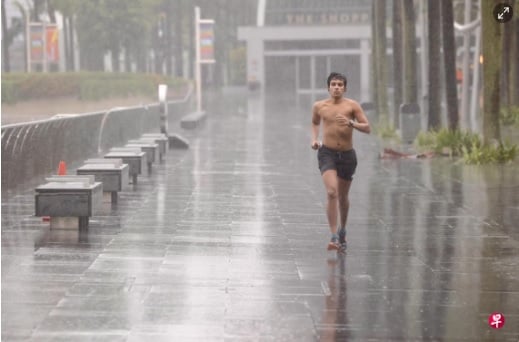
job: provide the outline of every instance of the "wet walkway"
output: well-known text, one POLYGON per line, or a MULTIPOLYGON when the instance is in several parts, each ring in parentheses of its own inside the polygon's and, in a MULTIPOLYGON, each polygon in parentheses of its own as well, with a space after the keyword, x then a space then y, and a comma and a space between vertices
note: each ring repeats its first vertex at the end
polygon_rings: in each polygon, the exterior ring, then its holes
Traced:
POLYGON ((474 167, 442 159, 416 160, 379 160, 381 146, 376 137, 355 133, 359 165, 351 191, 347 255, 338 255, 325 249, 329 237, 324 210, 325 194, 317 168, 316 153, 309 148, 310 109, 298 111, 239 96, 209 109, 210 116, 204 127, 181 133, 190 140, 190 150, 170 150, 165 164, 157 165, 151 177, 141 177, 137 188, 121 193, 118 207, 105 206, 103 215, 92 218, 88 232, 50 231, 47 224, 32 216, 35 204, 31 190, 2 201, 2 341, 422 341, 519 341, 519 177, 515 166, 474 167), (507 321, 502 329, 491 329, 488 320, 492 312, 501 312, 507 321))

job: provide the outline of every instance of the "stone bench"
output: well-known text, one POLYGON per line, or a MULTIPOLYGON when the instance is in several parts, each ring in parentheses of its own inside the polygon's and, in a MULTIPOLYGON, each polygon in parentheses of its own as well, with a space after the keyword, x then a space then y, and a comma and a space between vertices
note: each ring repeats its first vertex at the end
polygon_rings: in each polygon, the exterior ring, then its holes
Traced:
POLYGON ((105 154, 103 158, 112 159, 122 159, 123 163, 128 165, 129 169, 129 175, 132 181, 131 184, 136 185, 137 183, 138 175, 146 175, 146 170, 147 160, 146 153, 137 148, 114 148, 109 151, 109 153, 105 154))
POLYGON ((109 196, 112 203, 117 203, 118 196, 118 192, 123 190, 129 183, 129 168, 128 164, 123 164, 122 159, 111 159, 106 158, 102 159, 89 159, 84 162, 86 163, 76 170, 77 175, 94 175, 96 181, 103 183, 103 189, 104 197, 109 196))
POLYGON ((165 134, 159 133, 146 133, 148 134, 143 134, 139 140, 144 141, 151 141, 157 143, 159 146, 159 162, 162 162, 167 151, 167 145, 169 140, 167 136, 165 134))
POLYGON ((152 171, 152 164, 160 159, 159 152, 159 146, 157 143, 149 141, 148 142, 139 140, 129 140, 127 144, 124 147, 140 148, 143 152, 145 152, 147 156, 148 171, 151 175, 152 171))
POLYGON ((181 119, 180 124, 182 128, 189 129, 193 129, 195 128, 205 121, 206 117, 207 116, 205 111, 198 111, 186 115, 181 119))
POLYGON ((35 188, 35 216, 50 216, 50 229, 83 229, 88 227, 89 218, 97 213, 102 206, 103 194, 103 186, 101 182, 96 182, 94 176, 90 175, 79 176, 70 175, 66 176, 53 176, 45 179, 48 182, 35 188))

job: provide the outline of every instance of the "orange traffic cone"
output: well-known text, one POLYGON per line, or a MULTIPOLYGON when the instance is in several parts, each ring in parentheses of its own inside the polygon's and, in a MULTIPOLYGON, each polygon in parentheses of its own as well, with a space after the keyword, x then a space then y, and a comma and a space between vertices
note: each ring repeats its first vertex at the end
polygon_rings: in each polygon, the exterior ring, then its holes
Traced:
MULTIPOLYGON (((64 161, 60 161, 58 167, 58 172, 57 170, 58 175, 66 175, 67 171, 66 170, 66 164, 64 161)), ((48 222, 50 221, 50 217, 48 216, 43 216, 42 219, 43 222, 48 222)))
POLYGON ((66 163, 64 161, 60 161, 59 163, 58 170, 58 175, 66 175, 67 171, 66 170, 66 163))

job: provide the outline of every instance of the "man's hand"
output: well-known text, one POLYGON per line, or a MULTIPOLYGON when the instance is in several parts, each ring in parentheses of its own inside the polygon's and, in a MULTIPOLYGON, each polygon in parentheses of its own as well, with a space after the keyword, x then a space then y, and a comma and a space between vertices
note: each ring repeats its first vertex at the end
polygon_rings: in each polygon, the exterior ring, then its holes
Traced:
POLYGON ((338 114, 335 117, 336 123, 342 126, 349 126, 349 120, 346 116, 338 114))
POLYGON ((314 140, 311 145, 311 148, 315 150, 316 150, 321 146, 321 142, 316 140, 314 140))

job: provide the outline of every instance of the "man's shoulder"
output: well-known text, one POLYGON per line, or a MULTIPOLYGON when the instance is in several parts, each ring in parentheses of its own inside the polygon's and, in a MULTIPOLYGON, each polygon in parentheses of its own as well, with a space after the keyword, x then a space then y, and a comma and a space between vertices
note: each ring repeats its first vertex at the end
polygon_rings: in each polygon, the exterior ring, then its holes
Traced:
POLYGON ((349 98, 344 98, 344 99, 347 104, 356 105, 358 106, 359 104, 356 100, 349 98))
POLYGON ((321 99, 323 100, 318 100, 314 102, 314 107, 319 108, 323 107, 324 106, 328 103, 329 103, 329 99, 321 99))

